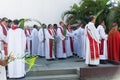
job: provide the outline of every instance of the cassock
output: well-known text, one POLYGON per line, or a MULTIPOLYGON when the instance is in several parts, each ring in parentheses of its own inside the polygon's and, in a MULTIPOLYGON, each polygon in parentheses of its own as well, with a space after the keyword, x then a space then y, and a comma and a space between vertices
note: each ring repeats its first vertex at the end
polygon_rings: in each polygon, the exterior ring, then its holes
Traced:
POLYGON ((57 40, 56 47, 57 45, 57 50, 56 53, 57 51, 56 56, 58 58, 66 58, 67 56, 66 55, 66 51, 65 40, 64 31, 62 27, 60 27, 62 26, 58 27, 57 32, 57 40))
POLYGON ((26 39, 26 52, 27 50, 29 54, 32 53, 32 41, 30 29, 26 29, 24 30, 26 37, 27 41, 26 39))
POLYGON ((45 36, 46 34, 45 39, 46 37, 45 46, 46 44, 45 57, 47 59, 54 59, 55 58, 54 49, 54 44, 52 43, 54 43, 53 39, 54 41, 53 32, 51 29, 49 29, 47 30, 45 36))
POLYGON ((78 31, 78 29, 74 30, 76 31, 73 31, 72 35, 73 41, 74 53, 75 54, 77 55, 77 52, 78 42, 77 38, 78 39, 77 35, 78 31))
POLYGON ((97 28, 98 32, 100 36, 100 40, 101 42, 99 47, 100 51, 100 59, 103 60, 107 60, 108 59, 107 46, 107 34, 106 36, 105 30, 102 25, 99 25, 97 28))
POLYGON ((46 47, 45 42, 45 34, 47 30, 43 28, 41 28, 38 33, 39 42, 38 45, 39 43, 38 50, 38 55, 44 57, 45 57, 45 45, 46 47))
POLYGON ((86 64, 94 65, 98 65, 99 63, 99 43, 100 43, 99 39, 100 39, 97 29, 95 27, 94 23, 90 22, 86 25, 85 29, 86 27, 86 35, 87 33, 86 40, 86 62, 85 60, 86 64))
POLYGON ((3 50, 4 52, 5 57, 8 53, 6 43, 7 45, 6 39, 7 35, 7 31, 8 31, 7 27, 1 23, 0 24, 0 35, 2 40, 0 42, 0 50, 3 50))
POLYGON ((120 32, 114 28, 113 28, 109 31, 108 38, 108 60, 115 61, 117 62, 120 61, 120 32))
POLYGON ((74 48, 73 47, 73 43, 72 34, 71 36, 72 32, 71 29, 67 28, 66 31, 67 32, 66 35, 66 40, 65 38, 66 43, 65 41, 66 47, 66 53, 67 57, 69 57, 73 56, 74 48))
POLYGON ((86 33, 84 28, 79 28, 79 36, 80 34, 78 43, 79 45, 78 49, 79 53, 79 57, 83 58, 84 59, 85 59, 85 55, 86 45, 85 41, 86 39, 86 33))
POLYGON ((19 59, 16 58, 21 57, 21 58, 25 55, 26 41, 26 37, 24 31, 25 30, 23 30, 17 26, 15 25, 14 27, 13 25, 11 29, 9 29, 7 38, 8 44, 8 51, 9 55, 8 53, 9 56, 12 51, 12 55, 14 56, 15 60, 9 63, 8 66, 8 77, 11 78, 17 78, 24 77, 25 73, 25 62, 23 60, 19 59))
POLYGON ((39 41, 38 36, 38 32, 36 28, 33 28, 31 35, 32 39, 32 55, 34 56, 38 55, 38 45, 39 41))
MULTIPOLYGON (((5 67, 0 65, 0 80, 7 80, 6 77, 6 72, 5 67)), ((4 54, 2 53, 0 53, 0 60, 4 59, 4 54)))

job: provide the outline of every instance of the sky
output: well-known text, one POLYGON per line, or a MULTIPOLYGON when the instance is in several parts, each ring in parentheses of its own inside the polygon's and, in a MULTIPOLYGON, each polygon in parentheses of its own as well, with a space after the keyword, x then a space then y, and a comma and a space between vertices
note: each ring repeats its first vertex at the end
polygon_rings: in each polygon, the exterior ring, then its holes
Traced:
POLYGON ((70 9, 70 5, 71 6, 75 3, 79 3, 80 0, 0 0, 0 18, 5 17, 12 19, 28 18, 36 19, 42 22, 43 23, 49 24, 49 23, 53 24, 55 23, 59 23, 60 20, 61 22, 61 16, 63 13, 65 11, 70 9))

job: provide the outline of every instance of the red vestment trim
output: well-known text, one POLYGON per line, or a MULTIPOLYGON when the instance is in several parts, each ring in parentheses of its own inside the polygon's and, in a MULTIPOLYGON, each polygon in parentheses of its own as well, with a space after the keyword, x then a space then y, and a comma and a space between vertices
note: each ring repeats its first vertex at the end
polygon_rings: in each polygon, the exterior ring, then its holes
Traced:
MULTIPOLYGON (((65 42, 65 40, 62 40, 63 52, 64 53, 66 53, 65 42)), ((61 27, 58 28, 60 29, 63 36, 64 36, 64 33, 61 27)))
POLYGON ((100 55, 103 55, 104 49, 104 39, 102 39, 100 45, 100 55))
MULTIPOLYGON (((4 54, 7 55, 8 53, 8 49, 7 51, 8 46, 7 48, 7 43, 3 41, 4 49, 4 54)), ((3 32, 4 35, 7 36, 7 32, 3 24, 0 24, 2 28, 3 32)))
MULTIPOLYGON (((73 42, 72 37, 68 37, 70 38, 70 43, 71 51, 74 52, 73 42)), ((72 31, 68 28, 66 29, 70 32, 72 31)))
POLYGON ((51 39, 49 39, 49 47, 50 53, 49 54, 50 58, 52 58, 52 54, 53 46, 53 40, 51 39))
MULTIPOLYGON (((53 40, 51 39, 49 39, 49 47, 50 53, 49 54, 50 58, 52 58, 52 54, 53 44, 53 40)), ((49 28, 48 31, 50 34, 51 36, 52 34, 50 30, 49 28)))
POLYGON ((91 60, 98 59, 99 58, 99 54, 98 43, 92 38, 88 32, 87 33, 90 45, 90 54, 91 60), (95 59, 95 57, 96 57, 96 58, 95 59))
POLYGON ((0 24, 2 28, 3 32, 4 35, 7 36, 7 32, 3 24, 0 24))

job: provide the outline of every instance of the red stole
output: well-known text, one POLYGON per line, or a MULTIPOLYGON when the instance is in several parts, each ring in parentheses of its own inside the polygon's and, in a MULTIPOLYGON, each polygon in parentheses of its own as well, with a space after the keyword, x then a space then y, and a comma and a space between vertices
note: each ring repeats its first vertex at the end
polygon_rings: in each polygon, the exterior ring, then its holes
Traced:
MULTIPOLYGON (((62 40, 63 52, 64 53, 66 53, 65 44, 65 40, 62 40)), ((60 29, 63 36, 64 36, 64 33, 61 27, 58 28, 60 29)))
MULTIPOLYGON (((24 32, 26 36, 26 37, 30 35, 31 34, 29 29, 28 29, 26 29, 25 28, 24 32), (28 30, 29 34, 28 35, 27 31, 28 30)), ((28 50, 28 41, 26 41, 26 50, 28 50)), ((32 41, 30 41, 30 50, 32 50, 32 41)))
MULTIPOLYGON (((49 54, 50 58, 52 58, 52 54, 53 46, 53 40, 51 39, 49 39, 49 49, 50 53, 49 54)), ((52 35, 52 31, 51 33, 50 29, 48 29, 49 34, 52 35)))
POLYGON ((28 29, 25 29, 24 31, 26 36, 29 36, 31 34, 29 29, 28 29), (28 30, 29 34, 28 35, 27 31, 28 30))
POLYGON ((99 48, 98 50, 99 46, 98 48, 98 43, 94 40, 88 32, 87 33, 90 45, 90 54, 91 60, 94 60, 96 56, 96 59, 100 58, 99 57, 99 48))
POLYGON ((100 55, 103 55, 104 51, 104 39, 102 39, 99 47, 100 47, 100 55))
MULTIPOLYGON (((72 37, 68 37, 70 38, 70 43, 71 51, 74 52, 73 43, 72 37)), ((68 28, 66 29, 70 32, 72 31, 68 28)))
POLYGON ((3 32, 4 35, 7 36, 7 31, 4 26, 3 24, 0 24, 2 28, 3 32))
MULTIPOLYGON (((8 54, 7 47, 7 43, 3 41, 4 49, 4 54, 7 55, 8 54)), ((4 35, 7 36, 7 31, 4 26, 3 24, 0 24, 2 28, 3 32, 4 35)))

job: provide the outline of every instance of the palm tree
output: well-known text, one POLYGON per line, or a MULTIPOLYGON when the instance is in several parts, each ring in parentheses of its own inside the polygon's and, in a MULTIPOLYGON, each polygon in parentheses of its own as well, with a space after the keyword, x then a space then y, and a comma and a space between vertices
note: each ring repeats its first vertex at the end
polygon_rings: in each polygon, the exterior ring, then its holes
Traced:
POLYGON ((71 7, 71 9, 65 12, 64 13, 62 17, 65 18, 63 17, 67 17, 66 20, 67 23, 72 25, 72 24, 80 23, 80 21, 87 23, 88 23, 88 19, 90 15, 95 15, 96 17, 96 27, 99 23, 99 21, 104 20, 106 22, 107 30, 106 28, 107 32, 108 32, 111 27, 112 23, 115 22, 120 22, 120 13, 119 15, 120 11, 120 3, 117 4, 119 5, 115 7, 110 0, 82 0, 79 5, 75 4, 71 7), (79 23, 78 22, 79 20, 79 23))

